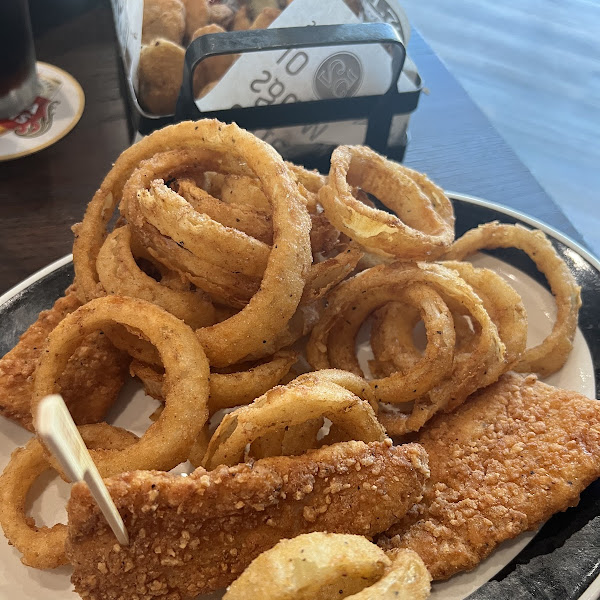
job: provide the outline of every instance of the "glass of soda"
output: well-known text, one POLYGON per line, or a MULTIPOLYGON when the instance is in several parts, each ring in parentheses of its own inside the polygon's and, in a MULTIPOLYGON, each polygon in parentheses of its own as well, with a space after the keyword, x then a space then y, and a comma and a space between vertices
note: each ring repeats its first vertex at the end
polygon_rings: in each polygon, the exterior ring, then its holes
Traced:
POLYGON ((31 25, 27 0, 0 0, 0 23, 2 32, 0 36, 0 120, 14 117, 32 104, 38 93, 38 86, 35 55, 31 25))

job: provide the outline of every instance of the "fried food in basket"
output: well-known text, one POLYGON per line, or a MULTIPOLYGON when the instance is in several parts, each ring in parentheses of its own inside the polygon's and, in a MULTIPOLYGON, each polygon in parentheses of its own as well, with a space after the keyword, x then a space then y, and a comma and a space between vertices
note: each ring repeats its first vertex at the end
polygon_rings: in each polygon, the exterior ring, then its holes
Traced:
POLYGON ((173 113, 182 83, 185 51, 179 44, 165 39, 155 39, 150 43, 143 46, 140 53, 138 69, 139 85, 139 97, 142 107, 152 113, 160 115, 173 113))
POLYGON ((265 29, 269 27, 281 13, 279 9, 267 7, 262 10, 256 17, 254 21, 250 25, 249 29, 253 30, 260 29, 265 29))
MULTIPOLYGON (((40 569, 49 569, 68 564, 64 550, 67 533, 67 526, 61 522, 50 527, 36 525, 31 517, 27 517, 26 512, 27 495, 31 487, 37 478, 51 468, 45 454, 43 446, 37 438, 32 438, 25 446, 14 451, 8 464, 0 477, 0 524, 9 542, 21 552, 23 564, 40 569)), ((93 449, 108 449, 121 450, 135 443, 138 437, 126 430, 100 423, 80 427, 79 431, 87 447, 93 449)))
POLYGON ((600 402, 588 399, 580 394, 557 389, 538 381, 535 375, 505 374, 496 384, 477 393, 453 414, 436 417, 417 437, 416 441, 426 449, 430 458, 431 477, 427 483, 424 497, 404 518, 378 539, 383 549, 410 548, 421 556, 434 579, 445 579, 460 571, 472 569, 503 541, 513 538, 525 531, 536 529, 552 515, 578 503, 580 493, 600 475, 600 402))
MULTIPOLYGON (((114 347, 110 340, 97 331, 85 337, 71 356, 57 382, 57 388, 61 393, 76 423, 82 425, 100 421, 114 403, 125 381, 129 362, 127 355, 114 347)), ((67 316, 81 305, 72 285, 54 304, 52 308, 41 312, 37 319, 21 337, 17 345, 0 359, 0 414, 18 423, 33 432, 31 405, 33 389, 33 377, 40 358, 46 348, 46 339, 50 332, 67 316)))
POLYGON ((144 0, 143 20, 142 29, 142 44, 149 44, 156 39, 163 39, 168 40, 177 44, 181 44, 184 35, 186 24, 186 9, 182 0, 144 0))
MULTIPOLYGON (((227 54, 205 59, 196 67, 194 74, 194 93, 197 98, 201 90, 205 89, 207 86, 216 82, 225 74, 236 60, 237 56, 232 54, 227 54)), ((225 31, 224 27, 216 22, 209 24, 195 30, 191 39, 194 40, 206 34, 212 34, 221 33, 225 31)), ((219 6, 213 6, 213 10, 219 6)), ((227 9, 224 5, 222 8, 227 9)))
POLYGON ((284 0, 248 0, 245 2, 245 6, 251 19, 256 19, 260 13, 268 9, 276 9, 281 10, 285 8, 288 3, 284 0))
POLYGON ((128 547, 119 546, 85 485, 75 484, 68 506, 69 524, 67 555, 74 569, 72 578, 76 591, 86 598, 130 597, 150 598, 160 592, 173 598, 190 599, 228 585, 261 553, 283 539, 314 531, 349 533, 371 537, 387 529, 401 517, 419 497, 428 472, 426 455, 418 445, 411 444, 395 447, 388 441, 368 444, 357 442, 340 443, 293 457, 272 457, 232 467, 221 466, 210 472, 198 469, 186 478, 158 472, 137 471, 105 480, 110 493, 127 526, 130 542, 128 547))
MULTIPOLYGON (((279 17, 292 0, 229 1, 225 2, 209 0, 145 0, 142 36, 144 63, 138 69, 139 86, 137 93, 142 107, 149 112, 158 115, 172 115, 175 111, 176 101, 182 80, 183 59, 186 46, 199 36, 209 33, 266 29, 279 17), (156 42, 160 41, 160 52, 149 50, 156 42), (172 42, 173 46, 166 46, 164 42, 172 42)), ((194 74, 194 95, 196 99, 204 97, 215 86, 238 57, 234 55, 223 55, 202 61, 194 74)), ((359 0, 345 0, 346 4, 356 15, 360 15, 362 8, 359 0)))
POLYGON ((284 540, 255 559, 236 581, 227 590, 223 600, 244 600, 255 595, 268 600, 282 600, 290 598, 297 600, 312 600, 316 598, 346 598, 350 600, 391 600, 401 598, 423 600, 429 596, 430 586, 430 577, 424 564, 417 554, 409 550, 396 551, 388 556, 376 546, 361 536, 315 532, 298 536, 290 540, 284 540))
POLYGON ((235 14, 232 26, 232 31, 244 31, 250 29, 252 22, 249 18, 248 13, 247 6, 242 6, 235 14))
MULTIPOLYGON (((144 11, 142 33, 142 45, 138 70, 139 85, 138 94, 141 106, 149 112, 158 115, 169 115, 174 113, 177 99, 181 86, 186 45, 202 35, 252 29, 266 29, 290 2, 237 3, 223 3, 210 0, 144 0, 144 11)), ((194 96, 200 99, 212 89, 237 59, 237 55, 223 55, 204 60, 197 67, 193 77, 194 96)))
POLYGON ((234 11, 228 6, 224 4, 212 4, 210 7, 209 18, 209 22, 214 24, 220 27, 224 30, 230 29, 234 18, 234 11))
POLYGON ((187 38, 191 39, 195 31, 202 27, 207 26, 210 22, 210 11, 209 0, 184 0, 186 11, 186 20, 185 29, 187 38))

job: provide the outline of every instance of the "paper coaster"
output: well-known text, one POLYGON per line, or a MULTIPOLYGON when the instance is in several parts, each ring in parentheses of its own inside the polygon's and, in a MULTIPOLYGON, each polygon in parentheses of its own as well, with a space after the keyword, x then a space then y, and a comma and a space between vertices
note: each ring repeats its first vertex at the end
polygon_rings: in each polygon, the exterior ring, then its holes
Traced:
POLYGON ((37 62, 37 67, 40 89, 39 95, 31 106, 16 117, 9 120, 0 120, 0 162, 28 155, 39 151, 51 145, 69 133, 78 122, 82 114, 85 102, 83 90, 77 81, 70 75, 61 69, 43 62, 37 62))

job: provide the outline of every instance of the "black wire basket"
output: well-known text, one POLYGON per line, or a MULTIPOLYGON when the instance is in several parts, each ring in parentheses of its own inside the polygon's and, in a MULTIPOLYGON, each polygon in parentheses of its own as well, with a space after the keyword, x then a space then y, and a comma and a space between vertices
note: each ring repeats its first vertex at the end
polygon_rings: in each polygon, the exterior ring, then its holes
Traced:
MULTIPOLYGON (((169 124, 191 119, 214 118, 226 123, 235 122, 241 127, 250 131, 265 130, 299 126, 309 128, 317 125, 350 121, 364 121, 366 132, 364 140, 358 141, 395 160, 402 161, 408 138, 404 132, 399 139, 390 140, 391 128, 394 118, 400 115, 407 117, 417 108, 421 89, 419 80, 410 91, 399 91, 398 85, 406 57, 406 51, 399 34, 393 26, 383 23, 314 26, 230 32, 203 35, 191 43, 186 51, 183 81, 174 115, 156 116, 148 113, 140 107, 131 79, 127 81, 132 131, 145 135, 169 124), (193 88, 193 72, 202 61, 215 56, 277 50, 299 50, 304 48, 331 47, 337 54, 346 45, 382 44, 391 56, 391 83, 387 91, 380 95, 336 97, 336 93, 325 99, 258 106, 240 107, 202 112, 195 103, 193 88)), ((269 140, 284 157, 310 168, 315 168, 326 172, 334 145, 314 143, 291 147, 278 143, 275 135, 269 140)), ((348 90, 342 88, 341 96, 348 90)))

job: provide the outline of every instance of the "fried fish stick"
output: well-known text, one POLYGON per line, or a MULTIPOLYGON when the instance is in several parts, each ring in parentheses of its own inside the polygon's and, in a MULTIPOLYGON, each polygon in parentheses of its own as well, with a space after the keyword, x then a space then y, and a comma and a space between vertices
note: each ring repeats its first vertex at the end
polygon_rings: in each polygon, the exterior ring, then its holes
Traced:
POLYGON ((453 414, 441 416, 425 428, 416 441, 426 448, 430 458, 431 475, 422 501, 378 540, 383 549, 410 548, 421 556, 434 579, 445 579, 460 571, 472 569, 503 541, 538 527, 552 515, 578 503, 580 493, 600 475, 600 401, 588 399, 580 394, 554 388, 538 381, 534 375, 524 376, 511 373, 504 376, 495 384, 475 394, 453 414))
MULTIPOLYGON (((100 332, 87 336, 71 358, 59 380, 60 389, 77 424, 81 425, 99 422, 114 402, 127 376, 129 360, 126 354, 118 350, 100 332), (85 402, 77 401, 84 398, 85 402)), ((0 360, 0 414, 15 421, 27 429, 33 431, 30 406, 34 374, 40 356, 44 350, 47 336, 65 316, 81 306, 72 285, 65 293, 64 297, 59 298, 51 309, 41 312, 37 319, 21 337, 17 345, 0 360)))
POLYGON ((221 466, 210 472, 200 468, 186 478, 159 472, 138 471, 107 479, 106 484, 128 530, 130 543, 126 548, 118 544, 85 485, 75 484, 68 506, 69 524, 67 555, 74 568, 72 579, 77 593, 90 600, 164 597, 170 600, 187 599, 222 588, 230 583, 262 552, 274 546, 279 540, 314 531, 360 534, 371 537, 395 523, 421 496, 428 470, 426 453, 416 444, 393 447, 387 442, 347 442, 321 448, 296 457, 273 457, 231 467, 221 466))

